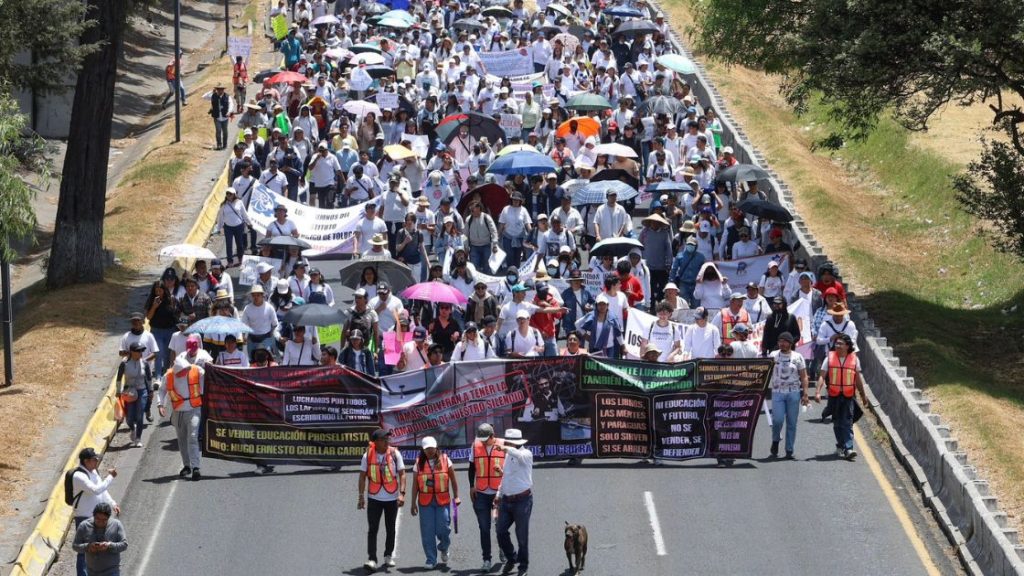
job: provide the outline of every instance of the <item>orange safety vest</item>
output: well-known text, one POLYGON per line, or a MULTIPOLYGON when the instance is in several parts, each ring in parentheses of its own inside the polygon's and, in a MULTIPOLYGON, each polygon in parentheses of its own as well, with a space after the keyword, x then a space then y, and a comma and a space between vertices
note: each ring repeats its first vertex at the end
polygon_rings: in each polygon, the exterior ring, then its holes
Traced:
POLYGON ((233 69, 233 82, 236 86, 240 83, 240 79, 243 82, 247 81, 247 69, 244 63, 240 64, 236 63, 233 69))
POLYGON ((449 490, 449 461, 447 456, 439 454, 440 467, 436 470, 430 465, 429 460, 421 469, 421 463, 418 458, 416 463, 418 500, 419 506, 429 506, 434 500, 440 506, 448 506, 451 500, 449 490))
MULTIPOLYGON (((193 364, 189 369, 188 380, 189 395, 188 399, 192 408, 197 408, 202 406, 202 395, 199 368, 193 364)), ((173 409, 176 410, 187 399, 180 396, 176 391, 174 384, 175 375, 172 367, 166 372, 166 387, 171 400, 173 409)))
POLYGON ((377 458, 376 446, 371 443, 367 453, 367 475, 369 482, 368 492, 372 495, 379 493, 382 488, 389 493, 394 493, 398 491, 398 476, 394 468, 394 463, 393 456, 395 448, 389 446, 384 458, 383 472, 377 458))
POLYGON ((857 375, 858 361, 855 353, 849 352, 845 359, 840 359, 837 352, 833 351, 828 354, 828 397, 835 397, 843 396, 847 398, 854 398, 857 375))
POLYGON ((489 490, 497 490, 501 487, 502 472, 493 470, 496 464, 500 470, 503 470, 504 462, 506 456, 504 451, 492 450, 489 455, 486 447, 483 442, 476 440, 473 445, 473 452, 476 477, 475 487, 477 491, 489 490))
POLYGON ((176 80, 175 69, 175 63, 172 59, 171 62, 165 66, 165 77, 168 82, 176 80))
POLYGON ((721 309, 722 325, 722 331, 721 335, 723 344, 727 345, 736 339, 732 337, 732 330, 734 326, 740 323, 749 324, 749 315, 745 308, 742 308, 738 315, 734 315, 728 307, 721 309))

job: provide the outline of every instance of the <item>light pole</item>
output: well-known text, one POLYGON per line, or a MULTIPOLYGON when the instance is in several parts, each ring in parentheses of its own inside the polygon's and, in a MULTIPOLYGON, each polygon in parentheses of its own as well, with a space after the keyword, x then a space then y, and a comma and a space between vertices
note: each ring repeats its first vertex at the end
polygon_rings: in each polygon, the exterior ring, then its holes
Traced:
POLYGON ((174 5, 174 62, 175 82, 177 84, 173 87, 175 94, 175 143, 181 142, 181 84, 180 56, 181 52, 180 43, 180 0, 175 0, 174 5))
POLYGON ((5 388, 14 385, 13 340, 13 303, 11 299, 11 285, 10 262, 0 257, 0 285, 2 285, 3 314, 2 321, 2 330, 4 350, 5 374, 4 382, 0 384, 0 388, 5 388))

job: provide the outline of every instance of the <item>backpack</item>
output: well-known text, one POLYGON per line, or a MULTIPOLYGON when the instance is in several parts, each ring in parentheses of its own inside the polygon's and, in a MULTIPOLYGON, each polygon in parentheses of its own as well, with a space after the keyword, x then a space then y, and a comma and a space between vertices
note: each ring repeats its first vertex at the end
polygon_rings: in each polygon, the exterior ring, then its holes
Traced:
POLYGON ((79 492, 75 495, 73 480, 74 474, 80 471, 88 475, 88 471, 85 467, 80 465, 73 469, 66 471, 64 477, 64 499, 65 503, 73 507, 76 507, 84 491, 79 492))
POLYGON ((369 315, 369 308, 361 312, 356 311, 354 308, 349 310, 350 318, 346 332, 350 332, 354 329, 360 329, 363 333, 364 337, 364 341, 368 342, 370 337, 372 326, 372 322, 369 315))

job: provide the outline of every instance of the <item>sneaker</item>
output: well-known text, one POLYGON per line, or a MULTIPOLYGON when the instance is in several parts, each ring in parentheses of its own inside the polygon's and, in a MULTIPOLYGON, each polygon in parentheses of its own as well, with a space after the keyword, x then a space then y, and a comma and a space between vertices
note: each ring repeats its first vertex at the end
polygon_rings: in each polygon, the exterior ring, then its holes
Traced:
POLYGON ((770 449, 770 456, 773 458, 778 458, 779 448, 780 441, 772 441, 770 449))
POLYGON ((192 469, 187 466, 184 466, 179 472, 179 477, 184 479, 190 477, 192 473, 192 469))
POLYGON ((836 451, 836 456, 839 458, 845 458, 845 450, 841 448, 837 448, 836 451))
POLYGON ((849 449, 844 451, 844 458, 851 461, 855 459, 857 457, 858 453, 853 449, 849 449))
POLYGON ((143 445, 141 441, 142 440, 136 440, 133 445, 135 447, 141 448, 143 445))
POLYGON ((425 569, 428 570, 434 570, 437 568, 437 564, 428 562, 425 565, 425 569))
POLYGON ((790 451, 787 451, 785 457, 786 460, 795 460, 794 452, 790 451))
POLYGON ((664 461, 660 459, 654 457, 653 461, 653 465, 656 466, 664 466, 664 461))
POLYGON ((200 469, 198 468, 194 468, 193 470, 192 468, 191 479, 193 481, 197 481, 201 479, 200 469))
POLYGON ((394 567, 397 565, 396 564, 392 556, 384 556, 383 565, 389 567, 394 567))
POLYGON ((449 553, 446 551, 442 551, 440 552, 439 563, 442 564, 448 564, 449 560, 449 553))
POLYGON ((481 566, 481 571, 487 573, 485 572, 489 572, 492 568, 492 564, 491 560, 487 559, 484 559, 481 566))
POLYGON ((377 569, 377 564, 375 560, 371 559, 369 559, 363 564, 364 568, 368 570, 373 571, 377 569))
POLYGON ((152 423, 153 421, 152 415, 150 411, 147 411, 145 415, 147 422, 152 423))
POLYGON ((502 574, 510 574, 515 568, 516 564, 515 560, 510 560, 506 561, 502 569, 502 574))
POLYGON ((276 467, 272 466, 260 466, 258 471, 262 474, 269 474, 274 473, 276 467))

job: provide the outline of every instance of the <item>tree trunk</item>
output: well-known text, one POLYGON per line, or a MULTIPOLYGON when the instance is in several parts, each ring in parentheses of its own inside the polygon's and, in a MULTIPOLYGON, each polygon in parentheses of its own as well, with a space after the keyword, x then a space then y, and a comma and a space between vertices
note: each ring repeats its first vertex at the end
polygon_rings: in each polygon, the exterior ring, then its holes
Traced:
POLYGON ((117 64, 127 18, 128 4, 127 0, 88 0, 88 17, 96 22, 82 34, 81 44, 101 43, 99 49, 85 58, 77 79, 65 159, 63 167, 55 229, 47 272, 47 287, 57 288, 80 283, 99 282, 103 280, 103 226, 117 64))

